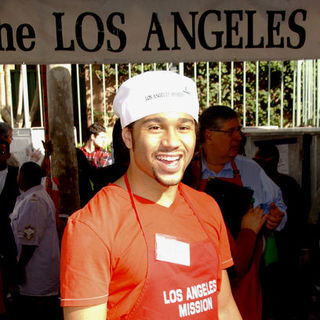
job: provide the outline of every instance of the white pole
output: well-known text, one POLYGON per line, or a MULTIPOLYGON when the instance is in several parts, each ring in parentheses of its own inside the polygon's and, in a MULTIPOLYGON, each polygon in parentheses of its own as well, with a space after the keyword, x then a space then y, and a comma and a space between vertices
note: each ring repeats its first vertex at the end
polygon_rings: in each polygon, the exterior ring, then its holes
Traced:
POLYGON ((28 92, 27 73, 27 68, 26 64, 22 64, 21 66, 23 83, 23 94, 24 110, 25 127, 29 129, 31 125, 30 121, 29 110, 29 99, 28 92))

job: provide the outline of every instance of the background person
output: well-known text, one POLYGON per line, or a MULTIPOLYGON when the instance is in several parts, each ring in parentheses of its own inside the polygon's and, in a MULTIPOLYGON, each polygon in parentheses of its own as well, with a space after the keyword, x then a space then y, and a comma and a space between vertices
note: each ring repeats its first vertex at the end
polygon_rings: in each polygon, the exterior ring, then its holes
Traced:
POLYGON ((97 173, 94 188, 96 193, 102 188, 110 183, 115 181, 125 174, 129 165, 130 159, 129 151, 123 142, 121 132, 122 130, 120 120, 118 118, 114 126, 112 135, 113 141, 112 140, 113 150, 114 162, 110 165, 106 167, 100 168, 97 169, 97 173))
MULTIPOLYGON (((0 139, 6 141, 9 145, 12 143, 13 139, 13 131, 11 126, 5 122, 0 122, 0 139)), ((19 161, 16 158, 13 154, 10 154, 10 156, 8 160, 7 161, 8 165, 12 166, 13 167, 19 167, 20 165, 19 161)))
POLYGON ((106 140, 106 130, 104 126, 98 123, 95 123, 88 127, 87 140, 84 146, 80 148, 85 155, 91 167, 98 168, 104 167, 108 165, 110 161, 111 155, 104 149, 106 140))
POLYGON ((16 199, 19 194, 19 190, 17 182, 18 171, 18 167, 13 166, 9 165, 7 161, 10 157, 10 146, 8 142, 0 139, 0 202, 1 210, 0 217, 7 219, 12 211, 15 204, 16 199))
POLYGON ((55 207, 50 197, 41 184, 41 170, 40 166, 33 162, 26 162, 20 168, 18 180, 19 186, 23 193, 18 197, 13 211, 10 216, 12 228, 18 250, 19 294, 17 310, 19 319, 56 319, 58 310, 59 276, 59 263, 60 259, 58 235, 57 234, 55 214, 55 207))
POLYGON ((11 292, 16 283, 16 278, 15 280, 17 263, 16 258, 16 248, 13 235, 10 224, 9 215, 12 211, 17 197, 19 193, 17 182, 18 167, 7 166, 7 161, 10 157, 10 151, 9 142, 0 139, 0 206, 1 210, 0 217, 0 319, 4 319, 8 318, 9 308, 7 296, 13 292, 11 292))
POLYGON ((103 168, 111 164, 112 160, 111 155, 108 151, 104 149, 106 141, 106 130, 104 126, 98 123, 94 123, 88 127, 87 136, 87 140, 84 146, 83 145, 80 149, 86 157, 89 164, 89 172, 90 176, 89 177, 92 183, 92 189, 94 189, 94 186, 98 177, 98 172, 97 172, 99 168, 103 168))
POLYGON ((241 127, 236 112, 227 106, 214 106, 205 110, 201 115, 199 121, 200 125, 199 132, 200 150, 189 167, 184 179, 187 184, 201 190, 205 191, 216 199, 222 211, 227 226, 232 255, 236 264, 229 274, 233 277, 231 282, 233 294, 243 319, 248 320, 254 320, 261 319, 262 311, 262 295, 259 277, 260 262, 262 257, 263 245, 262 235, 260 231, 263 225, 269 230, 282 229, 286 221, 285 211, 286 207, 282 200, 281 191, 254 161, 238 154, 241 147, 242 140, 241 127), (263 217, 261 208, 267 214, 263 217))
POLYGON ((72 215, 67 224, 62 243, 61 284, 61 301, 66 319, 119 319, 129 317, 133 319, 172 319, 193 315, 193 319, 241 319, 231 294, 226 268, 232 265, 226 232, 219 208, 213 199, 180 183, 183 174, 193 155, 196 138, 195 129, 199 109, 196 86, 191 79, 166 71, 144 72, 123 83, 114 99, 114 110, 121 120, 123 139, 130 153, 130 163, 127 173, 114 183, 104 188, 81 210, 72 215), (192 295, 191 287, 203 289, 201 298, 192 295), (87 253, 83 260, 83 252, 87 253), (195 309, 195 303, 200 307, 195 309))
POLYGON ((301 306, 300 302, 302 297, 296 292, 297 283, 292 282, 293 278, 302 279, 299 275, 299 252, 303 242, 302 239, 306 235, 304 231, 306 225, 307 211, 302 190, 300 186, 295 179, 288 175, 278 172, 278 165, 280 157, 277 146, 269 142, 265 142, 260 144, 253 159, 261 166, 269 177, 280 187, 284 202, 287 207, 288 222, 281 232, 275 232, 275 236, 278 252, 278 259, 262 269, 262 278, 264 302, 264 316, 268 319, 283 319, 293 317, 298 314, 298 311, 301 306))

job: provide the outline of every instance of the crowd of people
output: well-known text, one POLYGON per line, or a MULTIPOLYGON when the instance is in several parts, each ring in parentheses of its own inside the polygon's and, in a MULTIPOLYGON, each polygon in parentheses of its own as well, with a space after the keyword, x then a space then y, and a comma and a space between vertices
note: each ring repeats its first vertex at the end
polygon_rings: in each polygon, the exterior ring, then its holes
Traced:
MULTIPOLYGON (((312 238, 311 255, 307 262, 300 259, 304 243, 299 236, 307 223, 308 213, 302 199, 302 187, 292 178, 278 172, 279 152, 274 144, 267 143, 260 145, 253 160, 242 155, 244 137, 237 112, 226 106, 213 106, 204 110, 199 117, 199 105, 196 85, 191 79, 168 71, 152 71, 128 79, 120 87, 112 104, 118 119, 113 130, 113 150, 112 155, 102 147, 107 130, 97 122, 89 126, 86 143, 77 150, 79 189, 81 209, 69 217, 61 243, 57 231, 56 206, 42 184, 46 164, 55 148, 49 141, 44 144, 46 152, 42 167, 32 161, 25 162, 19 167, 10 153, 12 138, 12 127, 0 122, 0 319, 67 319, 177 319, 182 318, 243 320, 315 319, 319 314, 315 307, 319 294, 319 273, 314 266, 319 266, 319 237, 312 238), (312 277, 306 277, 306 265, 312 261, 312 277), (304 282, 307 278, 309 289, 304 282)), ((312 235, 319 234, 319 202, 315 201, 312 211, 312 235)))

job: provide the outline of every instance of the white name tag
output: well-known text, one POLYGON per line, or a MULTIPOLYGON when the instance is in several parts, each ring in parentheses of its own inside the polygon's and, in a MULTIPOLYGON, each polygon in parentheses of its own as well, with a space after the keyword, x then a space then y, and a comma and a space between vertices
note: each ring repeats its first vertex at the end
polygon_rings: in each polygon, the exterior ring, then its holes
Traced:
POLYGON ((177 240, 170 236, 162 234, 155 234, 155 239, 156 243, 155 247, 156 253, 156 260, 168 262, 188 266, 190 266, 190 247, 189 243, 187 243, 177 240))

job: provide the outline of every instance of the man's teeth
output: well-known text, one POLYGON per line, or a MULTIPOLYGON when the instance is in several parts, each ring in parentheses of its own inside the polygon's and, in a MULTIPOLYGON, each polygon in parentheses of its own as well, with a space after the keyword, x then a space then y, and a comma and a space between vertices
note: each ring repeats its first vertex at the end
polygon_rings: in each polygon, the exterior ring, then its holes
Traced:
POLYGON ((157 156, 158 161, 159 160, 168 161, 175 161, 179 160, 179 156, 157 156))

